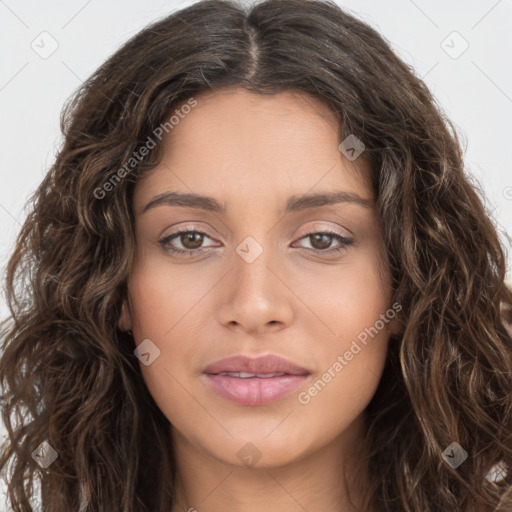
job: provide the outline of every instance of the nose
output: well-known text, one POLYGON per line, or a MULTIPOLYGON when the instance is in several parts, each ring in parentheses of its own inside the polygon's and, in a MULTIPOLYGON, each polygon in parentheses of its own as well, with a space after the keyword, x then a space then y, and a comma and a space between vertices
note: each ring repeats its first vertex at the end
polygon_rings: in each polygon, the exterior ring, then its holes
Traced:
POLYGON ((246 246, 243 242, 239 245, 230 262, 232 266, 222 286, 221 303, 217 309, 219 322, 228 327, 241 329, 245 332, 253 334, 279 330, 289 325, 293 317, 292 300, 294 295, 290 289, 286 277, 283 265, 279 261, 274 252, 250 238, 246 246))

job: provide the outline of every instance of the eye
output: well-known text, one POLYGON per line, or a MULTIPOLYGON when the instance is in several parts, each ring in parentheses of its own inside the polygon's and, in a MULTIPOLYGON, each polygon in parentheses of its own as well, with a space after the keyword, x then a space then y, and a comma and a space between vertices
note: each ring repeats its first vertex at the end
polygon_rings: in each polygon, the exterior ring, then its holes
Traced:
POLYGON ((174 254, 186 255, 191 256, 207 252, 205 248, 200 247, 202 244, 205 237, 210 238, 207 234, 202 232, 185 227, 179 229, 175 232, 167 236, 158 242, 160 246, 161 246, 167 251, 174 254), (184 248, 184 249, 173 247, 169 244, 176 239, 179 241, 184 248))
POLYGON ((353 240, 347 238, 333 231, 327 230, 319 232, 310 232, 299 239, 302 240, 310 240, 313 247, 307 249, 317 252, 330 253, 337 253, 343 250, 348 246, 353 243, 353 240), (327 250, 332 244, 333 240, 337 240, 340 245, 337 247, 327 250))
MULTIPOLYGON (((192 256, 208 252, 208 248, 201 247, 205 238, 211 238, 205 233, 186 227, 181 228, 160 240, 158 243, 163 249, 172 254, 188 256, 192 256), (177 248, 171 245, 175 240, 181 244, 183 248, 177 248)), ((308 250, 319 253, 337 253, 343 250, 348 246, 353 243, 353 240, 347 238, 333 231, 327 230, 317 232, 309 232, 298 240, 305 240, 309 239, 312 243, 313 247, 303 247, 308 250), (334 248, 329 249, 334 239, 339 242, 339 246, 334 248)))

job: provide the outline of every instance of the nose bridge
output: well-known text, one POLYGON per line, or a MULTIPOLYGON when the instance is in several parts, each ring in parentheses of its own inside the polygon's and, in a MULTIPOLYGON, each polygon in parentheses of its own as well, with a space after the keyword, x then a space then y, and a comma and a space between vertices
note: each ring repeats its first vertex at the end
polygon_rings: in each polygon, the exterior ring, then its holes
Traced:
POLYGON ((234 261, 234 270, 237 275, 237 280, 242 291, 250 291, 257 294, 264 293, 267 289, 269 275, 274 276, 268 267, 272 267, 272 256, 273 252, 270 247, 270 237, 261 235, 256 238, 250 235, 241 241, 235 249, 236 254, 234 261))
POLYGON ((219 320, 226 325, 235 323, 241 326, 246 330, 257 330, 272 322, 289 323, 291 311, 286 289, 276 276, 277 260, 277 255, 271 246, 271 236, 264 233, 254 236, 248 235, 236 246, 232 261, 231 276, 228 293, 224 296, 224 303, 219 306, 219 320))

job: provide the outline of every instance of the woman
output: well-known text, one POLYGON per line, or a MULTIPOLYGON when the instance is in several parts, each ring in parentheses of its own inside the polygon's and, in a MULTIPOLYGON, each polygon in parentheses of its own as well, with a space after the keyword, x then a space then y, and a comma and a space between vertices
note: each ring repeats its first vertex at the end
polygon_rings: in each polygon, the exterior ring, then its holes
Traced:
POLYGON ((466 177, 458 137, 424 85, 373 29, 326 0, 267 0, 245 9, 233 1, 202 0, 144 29, 107 60, 66 106, 62 121, 64 145, 35 195, 8 266, 7 291, 13 317, 4 323, 2 360, 3 418, 10 435, 1 455, 12 509, 27 512, 39 481, 43 509, 50 511, 331 511, 414 512, 510 510, 512 449, 512 338, 506 327, 512 320, 512 294, 504 283, 506 262, 496 229, 478 192, 466 177))

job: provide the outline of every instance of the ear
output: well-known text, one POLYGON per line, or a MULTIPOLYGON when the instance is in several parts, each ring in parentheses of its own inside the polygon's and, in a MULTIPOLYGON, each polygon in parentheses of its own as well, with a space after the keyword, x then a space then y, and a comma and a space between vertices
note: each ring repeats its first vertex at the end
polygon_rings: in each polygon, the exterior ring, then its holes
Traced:
POLYGON ((122 305, 121 314, 118 322, 118 326, 121 331, 127 331, 131 330, 132 327, 131 314, 129 310, 128 304, 126 299, 125 298, 122 305))

